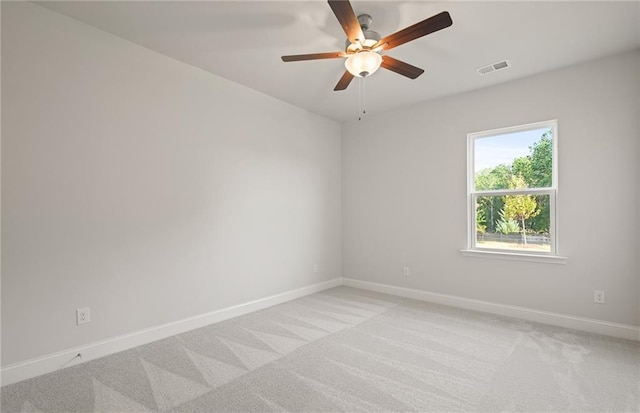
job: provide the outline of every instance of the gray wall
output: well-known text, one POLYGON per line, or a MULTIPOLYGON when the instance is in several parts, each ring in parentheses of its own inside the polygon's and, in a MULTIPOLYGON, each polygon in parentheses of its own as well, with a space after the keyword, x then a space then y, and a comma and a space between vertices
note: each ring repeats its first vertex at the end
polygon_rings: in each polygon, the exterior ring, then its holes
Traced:
POLYGON ((640 325, 639 243, 640 215, 639 53, 627 54, 424 104, 351 123, 340 125, 29 3, 2 2, 2 366, 275 294, 344 275, 353 278, 629 324, 640 325), (557 118, 559 122, 559 249, 570 260, 566 266, 462 257, 458 251, 466 246, 466 133, 557 118), (75 327, 75 308, 91 306, 92 323, 75 327), (606 289, 607 305, 592 304, 592 289, 606 289), (593 214, 611 217, 595 225, 586 225, 593 214), (402 278, 402 266, 411 266, 412 277, 402 278))
POLYGON ((633 325, 639 325, 639 219, 637 208, 640 180, 638 171, 640 134, 637 120, 640 95, 638 53, 628 53, 552 72, 371 117, 365 121, 343 125, 343 276, 374 282, 633 325), (466 248, 466 133, 558 118, 559 171, 558 215, 559 253, 569 258, 566 265, 508 261, 461 256, 460 250, 466 248), (593 289, 605 289, 607 304, 601 306, 593 302, 593 289), (402 266, 410 266, 412 275, 407 278, 402 276, 402 266))
POLYGON ((2 2, 2 365, 8 364, 181 319, 324 281, 341 275, 341 196, 340 125, 29 3, 2 2), (91 306, 92 323, 76 327, 75 308, 91 306), (314 263, 319 263, 319 272, 313 273, 314 263))

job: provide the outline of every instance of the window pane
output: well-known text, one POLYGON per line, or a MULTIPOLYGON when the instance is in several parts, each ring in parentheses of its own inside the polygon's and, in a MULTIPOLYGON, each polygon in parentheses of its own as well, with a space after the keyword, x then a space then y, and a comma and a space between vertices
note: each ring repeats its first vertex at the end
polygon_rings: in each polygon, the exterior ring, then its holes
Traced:
POLYGON ((478 197, 476 203, 476 248, 517 250, 531 252, 551 252, 550 229, 550 195, 523 195, 489 196, 478 197))
POLYGON ((551 187, 552 183, 553 130, 549 128, 542 128, 538 129, 476 138, 474 142, 474 178, 476 191, 506 189, 538 188, 551 187))

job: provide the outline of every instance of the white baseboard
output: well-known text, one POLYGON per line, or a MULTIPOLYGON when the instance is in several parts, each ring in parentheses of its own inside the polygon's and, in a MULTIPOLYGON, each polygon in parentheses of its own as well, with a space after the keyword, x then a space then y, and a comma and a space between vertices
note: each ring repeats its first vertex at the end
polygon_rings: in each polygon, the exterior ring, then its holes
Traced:
POLYGON ((532 321, 621 338, 640 341, 640 327, 568 315, 537 310, 529 308, 494 303, 485 301, 470 299, 462 297, 376 283, 347 278, 343 278, 343 285, 379 292, 402 297, 425 301, 462 308, 532 321))
POLYGON ((342 285, 408 298, 532 321, 627 339, 640 341, 640 327, 615 323, 515 306, 493 303, 456 296, 346 278, 334 278, 334 279, 250 302, 139 331, 17 363, 4 367, 0 370, 2 386, 7 385, 122 351, 185 332, 256 311, 342 285), (80 352, 81 358, 76 357, 80 352))
POLYGON ((198 328, 263 309, 331 288, 342 285, 342 278, 334 278, 334 279, 272 296, 166 324, 112 338, 102 341, 74 348, 6 366, 1 369, 1 382, 3 386, 48 373, 122 351, 198 328), (76 357, 80 353, 82 357, 76 357))

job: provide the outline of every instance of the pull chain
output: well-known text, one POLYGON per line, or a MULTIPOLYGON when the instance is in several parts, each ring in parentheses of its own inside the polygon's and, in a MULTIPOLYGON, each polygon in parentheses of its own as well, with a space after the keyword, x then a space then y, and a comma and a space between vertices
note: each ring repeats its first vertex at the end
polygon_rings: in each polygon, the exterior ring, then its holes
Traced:
POLYGON ((362 117, 361 118, 362 106, 362 82, 363 78, 359 77, 358 80, 358 121, 361 121, 362 117))
POLYGON ((366 87, 365 80, 366 82, 366 77, 363 77, 362 80, 362 116, 364 117, 366 114, 366 87))
POLYGON ((358 112, 358 119, 360 122, 366 114, 366 106, 365 81, 366 77, 358 77, 359 88, 358 95, 359 99, 358 112))

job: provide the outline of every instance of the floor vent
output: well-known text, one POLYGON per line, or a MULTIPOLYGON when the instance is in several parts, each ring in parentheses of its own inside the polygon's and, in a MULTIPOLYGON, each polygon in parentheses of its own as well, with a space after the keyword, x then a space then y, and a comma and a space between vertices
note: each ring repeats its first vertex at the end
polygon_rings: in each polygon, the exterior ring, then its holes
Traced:
POLYGON ((481 75, 484 75, 492 72, 500 70, 505 69, 511 66, 509 61, 508 60, 504 60, 489 65, 477 68, 476 67, 476 71, 481 75))

